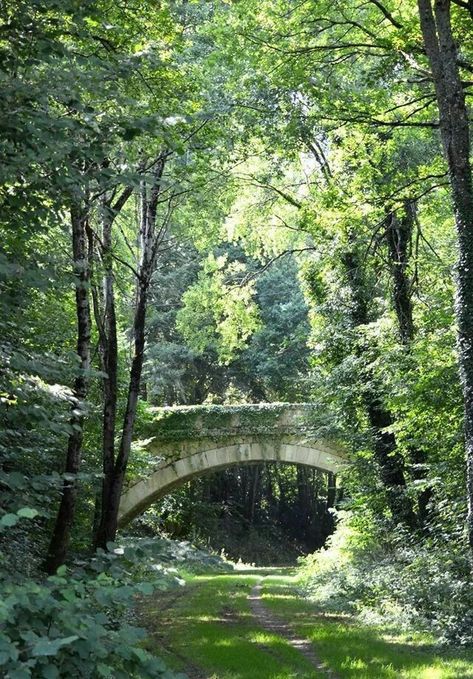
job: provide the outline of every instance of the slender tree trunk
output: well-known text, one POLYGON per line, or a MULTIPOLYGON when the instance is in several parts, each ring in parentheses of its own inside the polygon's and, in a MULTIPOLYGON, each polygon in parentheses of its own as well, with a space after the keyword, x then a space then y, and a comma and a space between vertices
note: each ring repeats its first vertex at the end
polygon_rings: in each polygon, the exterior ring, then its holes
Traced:
POLYGON ((102 516, 96 539, 96 546, 106 548, 107 543, 114 541, 118 523, 118 512, 120 499, 131 446, 140 389, 140 383, 144 359, 147 288, 140 285, 133 326, 134 332, 134 353, 130 373, 130 379, 121 440, 115 464, 112 472, 103 485, 109 491, 103 499, 102 516))
MULTIPOLYGON (((113 196, 104 194, 101 207, 101 236, 98 240, 103 272, 100 295, 97 286, 92 285, 92 294, 94 314, 99 336, 99 351, 101 363, 101 369, 104 374, 103 383, 102 440, 102 461, 103 477, 101 494, 97 495, 93 531, 95 548, 101 519, 103 499, 109 495, 115 466, 115 442, 118 396, 118 347, 114 281, 112 234, 114 221, 132 194, 132 187, 125 187, 114 203, 113 196)), ((92 245, 97 238, 90 228, 88 231, 89 241, 92 245)))
POLYGON ((284 519, 287 513, 288 504, 286 499, 286 495, 284 483, 281 477, 279 468, 276 465, 274 468, 275 471, 276 481, 279 493, 278 496, 278 503, 277 507, 278 511, 278 521, 284 524, 284 519))
POLYGON ((104 484, 108 494, 103 494, 101 519, 95 541, 96 546, 105 549, 108 542, 113 542, 118 526, 118 514, 121 495, 130 453, 141 386, 141 378, 144 361, 146 334, 145 336, 146 316, 149 288, 154 270, 158 248, 166 227, 166 221, 157 232, 156 221, 158 202, 167 154, 163 152, 157 162, 152 184, 148 192, 145 180, 143 181, 141 194, 142 202, 141 211, 140 242, 141 256, 138 274, 135 311, 132 331, 133 339, 133 354, 130 371, 127 400, 118 452, 112 470, 106 472, 110 475, 104 484))
POLYGON ((305 525, 307 529, 307 524, 310 513, 310 495, 308 489, 307 470, 308 469, 298 464, 296 468, 297 488, 297 495, 300 515, 305 525))
POLYGON ((104 371, 106 375, 103 384, 104 396, 103 419, 103 471, 104 477, 103 481, 102 496, 108 496, 110 489, 110 480, 113 474, 115 459, 115 436, 118 394, 117 389, 118 363, 118 349, 113 267, 112 262, 112 220, 106 217, 104 221, 103 236, 103 256, 105 269, 104 282, 104 329, 107 341, 103 354, 104 371))
POLYGON ((337 491, 336 482, 336 475, 330 471, 327 476, 327 509, 331 509, 335 507, 336 495, 336 489, 337 491))
POLYGON ((249 514, 249 523, 250 527, 254 525, 255 511, 257 498, 259 485, 260 475, 260 466, 256 466, 252 468, 252 473, 253 477, 251 485, 251 492, 249 514))
MULTIPOLYGON (((118 395, 117 386, 118 364, 118 349, 112 250, 112 230, 114 215, 105 200, 102 211, 101 255, 103 268, 103 279, 102 283, 103 297, 103 310, 99 307, 97 290, 94 294, 94 309, 97 327, 99 328, 99 342, 102 372, 104 373, 103 383, 102 441, 102 467, 103 471, 102 492, 98 499, 97 511, 100 518, 103 498, 109 496, 115 462, 115 439, 118 395)), ((96 521, 94 527, 94 545, 99 529, 100 521, 96 521)))
POLYGON ((418 0, 421 28, 426 52, 430 65, 434 82, 439 113, 441 135, 445 156, 448 164, 459 247, 459 257, 457 266, 456 313, 458 328, 458 354, 464 401, 468 515, 467 524, 470 549, 473 561, 473 188, 470 158, 471 147, 468 111, 457 60, 457 49, 452 32, 449 0, 434 0, 418 0))
POLYGON ((275 497, 273 476, 271 466, 265 462, 264 468, 265 482, 265 493, 269 508, 270 508, 270 514, 271 518, 274 516, 277 503, 275 497))
POLYGON ((90 342, 91 324, 89 298, 89 263, 88 242, 86 233, 88 214, 84 206, 73 205, 71 209, 72 240, 75 276, 76 280, 75 289, 77 324, 77 353, 80 363, 74 386, 74 396, 76 403, 73 407, 70 423, 72 431, 69 437, 66 457, 65 472, 68 476, 64 481, 61 500, 44 567, 48 573, 54 573, 65 561, 74 518, 77 492, 77 476, 80 466, 83 437, 84 409, 84 400, 87 394, 89 380, 90 358, 90 342))

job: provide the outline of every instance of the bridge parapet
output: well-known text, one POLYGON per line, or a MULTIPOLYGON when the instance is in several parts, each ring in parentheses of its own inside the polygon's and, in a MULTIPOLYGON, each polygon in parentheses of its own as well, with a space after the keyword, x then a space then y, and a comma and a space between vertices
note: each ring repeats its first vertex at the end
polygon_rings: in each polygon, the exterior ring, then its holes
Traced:
POLYGON ((316 420, 317 408, 313 403, 263 403, 261 404, 180 406, 155 408, 151 411, 155 415, 147 427, 147 432, 158 443, 170 443, 209 438, 220 439, 242 435, 249 436, 279 434, 316 434, 318 427, 316 420))

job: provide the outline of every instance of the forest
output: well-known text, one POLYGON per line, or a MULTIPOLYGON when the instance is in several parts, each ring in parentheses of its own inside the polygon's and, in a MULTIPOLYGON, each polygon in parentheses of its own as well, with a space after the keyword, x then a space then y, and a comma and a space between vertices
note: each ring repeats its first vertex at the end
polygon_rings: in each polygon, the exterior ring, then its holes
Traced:
POLYGON ((473 0, 0 0, 0 678, 275 679, 473 679, 473 178, 472 174, 473 0))

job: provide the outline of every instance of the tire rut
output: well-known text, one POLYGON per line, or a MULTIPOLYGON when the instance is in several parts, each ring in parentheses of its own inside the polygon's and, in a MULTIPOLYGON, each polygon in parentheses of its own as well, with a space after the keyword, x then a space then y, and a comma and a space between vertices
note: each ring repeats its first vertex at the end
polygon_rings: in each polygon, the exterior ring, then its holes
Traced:
POLYGON ((327 679, 340 679, 340 677, 323 663, 317 655, 313 648, 312 644, 308 639, 298 636, 291 626, 272 613, 264 604, 262 600, 262 584, 256 584, 252 589, 248 598, 253 615, 264 629, 282 637, 288 641, 290 645, 301 653, 312 665, 317 671, 319 676, 325 677, 327 679))

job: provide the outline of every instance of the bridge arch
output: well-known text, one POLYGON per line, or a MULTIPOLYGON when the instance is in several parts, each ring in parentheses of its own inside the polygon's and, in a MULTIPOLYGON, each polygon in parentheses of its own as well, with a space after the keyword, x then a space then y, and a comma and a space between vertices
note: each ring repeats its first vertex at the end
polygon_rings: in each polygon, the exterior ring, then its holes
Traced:
POLYGON ((231 466, 264 462, 278 462, 310 466, 323 471, 336 473, 348 462, 341 447, 333 442, 318 437, 308 415, 308 404, 264 404, 256 406, 199 407, 172 409, 159 409, 153 438, 149 447, 155 452, 157 465, 143 478, 126 488, 121 498, 118 521, 121 528, 157 501, 181 485, 208 472, 217 471, 231 466), (180 422, 179 428, 169 424, 174 418, 180 422), (269 408, 272 416, 268 418, 269 408))

